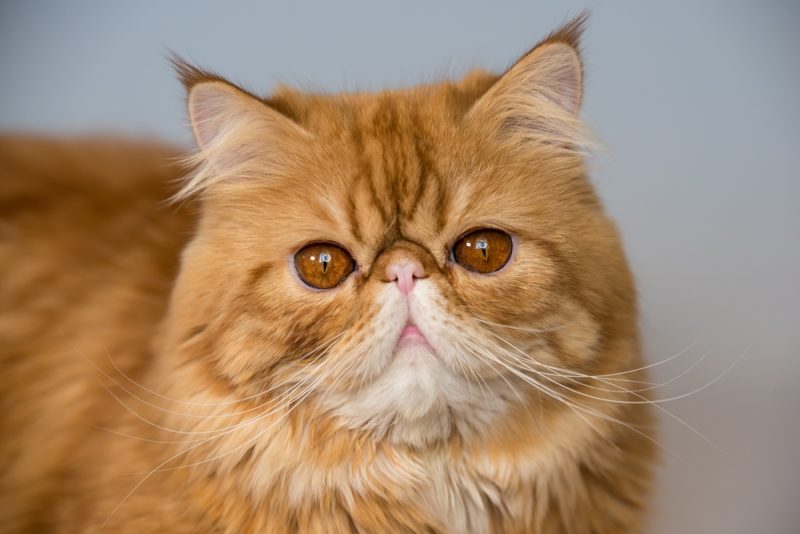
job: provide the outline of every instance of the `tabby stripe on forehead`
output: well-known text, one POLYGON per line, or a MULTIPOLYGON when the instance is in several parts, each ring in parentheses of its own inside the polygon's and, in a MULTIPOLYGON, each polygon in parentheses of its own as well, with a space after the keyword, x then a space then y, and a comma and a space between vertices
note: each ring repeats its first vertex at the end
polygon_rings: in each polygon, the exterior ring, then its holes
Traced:
POLYGON ((400 141, 397 120, 394 107, 386 105, 381 109, 386 109, 377 114, 373 125, 376 132, 376 137, 382 140, 381 158, 383 175, 393 192, 396 180, 400 178, 395 160, 396 156, 393 149, 397 146, 400 141))
POLYGON ((411 181, 408 167, 407 146, 407 125, 401 124, 402 115, 398 116, 394 113, 390 113, 387 128, 384 155, 384 164, 386 175, 394 202, 395 218, 405 217, 406 201, 409 195, 408 188, 411 181))
MULTIPOLYGON (((415 207, 421 200, 424 190, 423 186, 427 186, 428 179, 433 177, 433 182, 436 186, 436 231, 441 232, 444 228, 446 224, 446 214, 448 210, 449 199, 443 179, 429 153, 429 149, 419 137, 415 137, 415 150, 420 166, 420 184, 416 193, 415 200, 415 207)), ((418 132, 420 127, 417 120, 417 123, 415 127, 418 132)))
POLYGON ((363 242, 363 236, 360 230, 357 219, 357 208, 354 196, 355 185, 358 181, 358 177, 354 177, 354 187, 351 188, 347 198, 347 212, 348 222, 352 236, 359 242, 363 242))
POLYGON ((378 190, 374 182, 374 173, 371 173, 365 178, 368 185, 368 191, 372 197, 374 206, 376 207, 383 222, 388 225, 391 222, 392 218, 385 208, 379 197, 378 190))
POLYGON ((355 194, 358 188, 359 183, 363 178, 365 170, 365 163, 360 156, 364 153, 364 145, 359 128, 357 126, 352 129, 351 134, 352 142, 356 148, 355 152, 358 158, 359 163, 352 179, 352 184, 349 190, 347 200, 347 211, 348 223, 350 227, 350 232, 357 241, 363 242, 363 238, 358 221, 357 210, 357 204, 355 198, 355 194))
POLYGON ((413 140, 413 147, 417 162, 417 186, 413 200, 409 211, 407 215, 410 219, 415 214, 419 204, 426 189, 428 181, 428 170, 425 165, 426 157, 421 146, 422 140, 416 135, 413 140))
MULTIPOLYGON (((379 178, 379 173, 374 169, 368 179, 370 193, 374 204, 379 213, 384 224, 390 224, 394 217, 384 204, 389 204, 392 196, 397 197, 395 186, 396 177, 391 174, 390 167, 391 153, 389 144, 383 142, 380 146, 380 157, 384 187, 380 188, 374 181, 379 178), (381 189, 384 194, 383 202, 380 196, 381 189)), ((397 121, 394 107, 387 99, 378 109, 374 116, 372 126, 377 138, 382 139, 397 139, 397 121)))
POLYGON ((442 232, 446 224, 447 215, 449 203, 449 196, 447 193, 446 186, 438 173, 436 173, 437 181, 437 200, 436 205, 438 206, 437 217, 437 231, 442 232))
POLYGON ((400 200, 404 190, 405 175, 402 172, 402 165, 398 163, 399 153, 392 148, 399 146, 401 140, 393 128, 393 134, 384 144, 382 152, 382 169, 386 188, 389 192, 390 205, 394 206, 394 218, 398 218, 402 213, 402 208, 400 200))

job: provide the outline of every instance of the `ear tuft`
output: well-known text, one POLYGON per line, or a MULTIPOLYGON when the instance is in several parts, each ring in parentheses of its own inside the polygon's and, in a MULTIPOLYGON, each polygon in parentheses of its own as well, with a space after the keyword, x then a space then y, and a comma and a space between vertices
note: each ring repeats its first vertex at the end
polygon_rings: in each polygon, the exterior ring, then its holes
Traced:
POLYGON ((173 51, 168 52, 168 59, 178 78, 188 93, 194 85, 202 82, 213 81, 219 81, 229 83, 221 76, 211 71, 203 69, 191 64, 182 57, 173 51))
POLYGON ((589 10, 584 10, 571 20, 552 32, 531 49, 532 50, 541 45, 549 43, 563 43, 580 52, 581 48, 581 39, 587 25, 589 17, 589 10))

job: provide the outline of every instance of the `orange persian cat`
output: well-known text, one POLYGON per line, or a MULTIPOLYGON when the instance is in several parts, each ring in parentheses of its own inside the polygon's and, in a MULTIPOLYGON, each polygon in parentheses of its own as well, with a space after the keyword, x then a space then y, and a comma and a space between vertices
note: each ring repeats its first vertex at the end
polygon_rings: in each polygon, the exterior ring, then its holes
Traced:
POLYGON ((578 51, 582 16, 544 39, 500 76, 477 71, 458 81, 377 93, 311 94, 283 88, 269 98, 259 98, 217 76, 175 61, 188 93, 188 109, 198 148, 185 181, 178 150, 113 141, 53 141, 7 137, 0 142, 0 531, 5 532, 110 532, 623 533, 641 531, 654 453, 649 406, 635 388, 642 376, 634 289, 618 236, 588 181, 583 160, 587 145, 578 114, 582 96, 582 66, 578 51))

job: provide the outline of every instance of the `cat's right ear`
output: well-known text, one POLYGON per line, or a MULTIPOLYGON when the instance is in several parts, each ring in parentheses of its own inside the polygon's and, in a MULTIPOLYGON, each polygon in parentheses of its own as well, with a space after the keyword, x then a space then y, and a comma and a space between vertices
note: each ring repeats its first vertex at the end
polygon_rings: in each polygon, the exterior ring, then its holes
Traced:
POLYGON ((291 119, 269 106, 257 97, 217 75, 194 67, 174 56, 172 62, 187 91, 187 109, 192 130, 199 149, 192 162, 197 169, 177 196, 184 197, 206 189, 217 183, 263 178, 270 174, 279 174, 288 157, 287 146, 292 140, 307 140, 311 135, 291 119))

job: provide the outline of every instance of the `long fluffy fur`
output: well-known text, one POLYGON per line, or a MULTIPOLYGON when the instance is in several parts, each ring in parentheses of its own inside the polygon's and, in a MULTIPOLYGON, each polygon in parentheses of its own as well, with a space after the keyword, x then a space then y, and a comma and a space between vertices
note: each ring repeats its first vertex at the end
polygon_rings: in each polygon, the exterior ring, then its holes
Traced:
POLYGON ((90 140, 63 142, 10 138, 0 140, 0 426, 0 531, 94 532, 461 532, 614 533, 640 530, 653 457, 653 436, 647 402, 634 388, 642 379, 633 285, 618 238, 584 173, 581 125, 571 106, 580 102, 578 44, 582 18, 548 37, 501 76, 475 72, 463 80, 376 94, 312 95, 286 89, 261 100, 217 76, 180 64, 200 150, 189 159, 193 172, 182 188, 175 183, 187 168, 170 162, 187 156, 160 147, 90 140), (290 267, 292 253, 310 241, 336 241, 352 253, 359 269, 334 291, 316 292, 303 287, 290 267), (503 229, 515 237, 514 257, 502 271, 482 277, 453 265, 447 250, 466 231, 484 225, 503 229), (407 299, 380 278, 388 263, 406 259, 418 260, 427 273, 407 299), (437 352, 395 355, 393 342, 412 315, 437 352))

